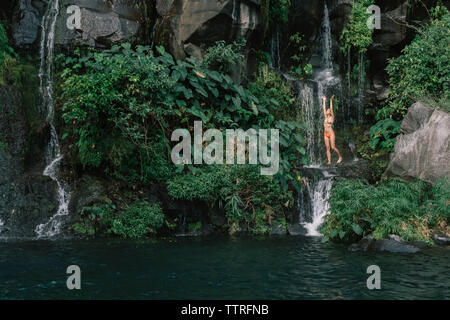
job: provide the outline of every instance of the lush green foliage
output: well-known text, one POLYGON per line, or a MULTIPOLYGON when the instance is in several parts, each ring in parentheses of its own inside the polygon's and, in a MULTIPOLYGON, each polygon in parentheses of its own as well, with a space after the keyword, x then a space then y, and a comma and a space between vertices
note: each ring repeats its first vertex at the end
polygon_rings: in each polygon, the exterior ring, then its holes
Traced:
POLYGON ((112 222, 111 232, 119 236, 126 238, 141 238, 149 234, 155 234, 159 228, 163 227, 164 215, 160 206, 156 204, 150 205, 146 202, 138 202, 128 207, 115 219, 112 222))
POLYGON ((361 140, 357 147, 357 151, 360 156, 368 162, 368 168, 367 177, 370 183, 377 183, 381 178, 387 167, 389 158, 389 153, 385 150, 381 149, 381 150, 374 151, 370 145, 370 138, 363 135, 361 140))
POLYGON ((126 207, 118 209, 114 205, 110 203, 94 205, 90 207, 83 208, 80 214, 80 221, 74 224, 72 228, 77 233, 90 236, 107 234, 111 234, 125 238, 141 238, 147 235, 154 234, 163 227, 164 221, 164 216, 161 207, 157 204, 150 205, 144 201, 138 201, 126 207))
POLYGON ((371 127, 370 132, 371 139, 370 142, 370 147, 375 151, 381 150, 385 150, 390 153, 393 149, 396 141, 396 136, 401 133, 400 127, 401 123, 390 119, 386 119, 378 122, 373 126, 371 127))
POLYGON ((229 44, 222 40, 217 42, 214 46, 209 47, 201 62, 202 68, 207 69, 218 69, 218 70, 226 73, 230 72, 231 66, 241 63, 244 59, 243 51, 246 45, 245 40, 240 40, 236 42, 229 44))
POLYGON ((351 15, 349 24, 344 28, 340 37, 340 41, 341 49, 344 53, 348 53, 351 48, 357 49, 357 51, 362 52, 366 52, 368 48, 372 42, 372 34, 373 30, 367 27, 367 21, 371 14, 367 13, 367 9, 369 6, 374 4, 374 0, 358 0, 353 2, 351 15))
POLYGON ((16 59, 15 61, 16 54, 13 48, 9 44, 9 40, 5 29, 2 23, 0 23, 0 82, 1 84, 4 80, 5 75, 12 66, 16 64, 16 59))
POLYGON ((450 221, 450 210, 449 206, 450 192, 450 182, 444 179, 431 188, 423 181, 406 182, 396 179, 381 182, 378 186, 370 185, 361 180, 338 180, 333 187, 330 200, 331 211, 326 217, 326 221, 320 230, 325 236, 324 241, 335 240, 351 241, 373 232, 375 239, 380 239, 389 234, 396 234, 407 240, 417 240, 430 241, 431 229, 437 226, 447 225, 450 221))
POLYGON ((443 101, 442 104, 448 107, 450 103, 450 12, 443 6, 438 7, 433 10, 434 19, 426 26, 418 30, 418 34, 411 44, 404 48, 400 57, 390 60, 387 70, 390 77, 389 81, 391 88, 390 97, 387 105, 378 112, 377 119, 393 118, 397 120, 401 119, 405 114, 409 106, 414 102, 423 98, 428 97, 438 101, 443 101))
POLYGON ((82 209, 79 213, 80 217, 80 221, 76 223, 72 226, 73 231, 79 234, 91 236, 97 235, 110 232, 110 230, 112 219, 114 214, 115 206, 109 203, 94 205, 90 207, 86 207, 82 209))
POLYGON ((270 2, 269 13, 269 17, 271 25, 275 26, 277 24, 281 23, 285 23, 288 21, 289 17, 289 9, 291 4, 291 0, 269 0, 270 2))
POLYGON ((294 33, 289 39, 288 46, 286 50, 290 49, 294 49, 295 55, 291 56, 291 60, 294 64, 291 71, 297 76, 301 78, 305 78, 313 73, 313 67, 309 62, 310 56, 309 47, 303 38, 299 33, 294 33))
POLYGON ((182 199, 206 201, 210 208, 216 206, 225 210, 230 232, 241 231, 249 231, 255 233, 263 233, 268 231, 267 226, 276 217, 284 217, 283 213, 285 208, 292 205, 292 194, 283 192, 279 184, 274 184, 271 177, 261 177, 258 167, 247 165, 243 166, 231 165, 223 166, 210 166, 191 175, 177 175, 168 181, 169 194, 176 199, 182 199))
MULTIPOLYGON (((293 166, 306 158, 301 125, 292 119, 293 101, 290 91, 274 78, 258 80, 248 85, 249 90, 234 82, 226 72, 208 69, 217 62, 234 63, 239 53, 220 43, 211 51, 206 62, 191 58, 177 62, 159 46, 157 57, 146 47, 138 46, 134 51, 128 43, 100 52, 89 52, 83 56, 79 51, 74 57, 59 56, 58 60, 64 68, 60 75, 61 81, 60 90, 65 127, 63 141, 71 146, 75 167, 79 161, 86 169, 97 168, 110 175, 131 184, 151 184, 155 181, 166 181, 172 178, 187 182, 194 191, 200 186, 195 175, 198 171, 205 173, 205 179, 209 179, 209 168, 205 166, 174 166, 170 160, 171 144, 169 140, 174 129, 186 128, 192 132, 194 120, 202 120, 204 130, 211 128, 221 129, 238 128, 244 129, 275 128, 280 130, 280 169, 278 174, 269 180, 261 176, 253 180, 253 185, 260 185, 261 181, 269 182, 270 187, 288 194, 290 183, 298 188, 297 174, 293 166), (277 87, 269 89, 269 82, 277 87)), ((191 195, 174 192, 177 198, 190 200, 197 199, 191 195)), ((234 169, 235 175, 242 174, 241 181, 248 179, 246 170, 234 169)), ((278 203, 272 203, 268 198, 265 203, 269 206, 279 207, 286 202, 280 198, 278 203)), ((251 191, 255 201, 260 191, 252 187, 251 191)), ((204 201, 208 201, 212 191, 205 190, 204 201)), ((252 213, 250 206, 243 206, 241 210, 252 213)), ((223 199, 234 194, 229 192, 223 199)), ((260 170, 256 165, 254 172, 260 170)))

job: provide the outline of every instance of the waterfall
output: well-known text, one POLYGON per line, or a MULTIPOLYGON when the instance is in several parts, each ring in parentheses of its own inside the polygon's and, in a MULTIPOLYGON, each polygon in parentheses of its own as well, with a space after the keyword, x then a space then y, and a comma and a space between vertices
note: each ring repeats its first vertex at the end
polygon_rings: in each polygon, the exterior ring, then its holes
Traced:
MULTIPOLYGON (((322 109, 322 97, 326 96, 330 98, 334 93, 337 97, 342 95, 341 78, 334 75, 333 66, 333 60, 332 39, 328 9, 325 3, 321 32, 318 44, 320 48, 321 64, 319 68, 314 71, 314 78, 307 83, 301 81, 297 81, 297 94, 302 110, 302 117, 307 127, 308 152, 310 167, 320 167, 322 156, 324 153, 323 130, 324 115, 322 109)), ((327 102, 327 109, 329 106, 329 100, 327 102)))
POLYGON ((271 46, 270 44, 271 56, 271 60, 270 67, 280 71, 281 67, 281 63, 280 44, 280 32, 278 26, 273 33, 272 31, 271 46))
POLYGON ((358 115, 358 122, 360 125, 363 121, 364 117, 364 106, 365 84, 365 70, 364 57, 364 53, 360 51, 358 59, 359 68, 358 83, 358 111, 357 109, 358 115))
POLYGON ((320 163, 320 148, 317 142, 316 133, 319 129, 318 128, 321 124, 316 122, 317 116, 317 104, 315 100, 314 89, 312 85, 308 83, 303 83, 298 80, 296 84, 297 86, 298 98, 302 107, 302 117, 303 121, 307 127, 307 152, 309 157, 310 165, 315 165, 320 163))
MULTIPOLYGON (((298 98, 302 109, 302 118, 308 129, 307 134, 308 146, 307 150, 309 158, 309 165, 303 168, 304 174, 311 173, 309 178, 304 178, 306 189, 299 197, 298 204, 300 213, 299 218, 299 222, 305 228, 307 236, 321 236, 318 230, 330 208, 328 201, 333 183, 333 176, 329 174, 326 168, 322 167, 322 160, 325 155, 325 147, 323 138, 324 122, 324 116, 322 106, 322 96, 328 97, 326 108, 329 108, 331 95, 335 95, 340 101, 343 96, 343 91, 341 78, 333 72, 333 46, 328 8, 325 3, 320 35, 316 44, 321 53, 317 60, 320 64, 315 66, 313 78, 307 82, 297 81, 296 85, 298 98)), ((345 118, 345 110, 341 107, 335 117, 345 118)))
POLYGON ((158 21, 155 21, 155 23, 152 29, 151 35, 151 39, 149 40, 151 40, 150 49, 153 50, 155 43, 155 38, 156 32, 158 25, 158 21))
POLYGON ((311 214, 312 222, 305 222, 307 217, 300 217, 300 223, 305 227, 308 236, 318 236, 322 235, 317 230, 324 221, 324 217, 329 212, 330 206, 328 201, 329 199, 333 181, 331 177, 326 179, 322 179, 312 184, 314 185, 309 184, 309 189, 308 191, 311 204, 311 214))
POLYGON ((332 43, 330 23, 329 14, 328 8, 326 2, 324 5, 324 17, 323 19, 321 29, 322 27, 322 42, 323 40, 322 48, 323 52, 322 57, 322 62, 324 67, 330 69, 332 68, 332 43))
POLYGON ((38 238, 47 237, 51 237, 60 233, 62 222, 62 217, 68 215, 68 207, 70 200, 70 194, 66 191, 67 187, 59 178, 59 166, 63 157, 61 153, 58 135, 54 124, 55 108, 53 97, 53 82, 52 75, 53 67, 54 49, 55 31, 57 19, 59 12, 59 0, 50 0, 47 10, 42 19, 42 31, 40 47, 40 68, 39 72, 40 84, 40 90, 42 97, 42 111, 47 113, 46 120, 50 127, 50 140, 46 150, 45 158, 47 166, 42 174, 49 177, 57 183, 58 208, 56 214, 50 218, 48 222, 38 225, 35 230, 38 238))

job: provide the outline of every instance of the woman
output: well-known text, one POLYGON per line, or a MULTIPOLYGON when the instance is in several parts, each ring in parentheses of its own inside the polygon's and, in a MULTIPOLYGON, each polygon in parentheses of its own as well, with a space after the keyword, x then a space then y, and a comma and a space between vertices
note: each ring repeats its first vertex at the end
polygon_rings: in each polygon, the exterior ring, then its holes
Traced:
POLYGON ((331 159, 330 144, 332 149, 336 152, 339 157, 337 163, 339 164, 343 160, 339 151, 335 145, 335 134, 333 130, 334 116, 333 108, 333 104, 334 96, 330 99, 330 109, 326 110, 326 102, 327 98, 323 95, 323 111, 325 116, 324 125, 324 139, 326 147, 327 154, 328 164, 331 164, 331 159))

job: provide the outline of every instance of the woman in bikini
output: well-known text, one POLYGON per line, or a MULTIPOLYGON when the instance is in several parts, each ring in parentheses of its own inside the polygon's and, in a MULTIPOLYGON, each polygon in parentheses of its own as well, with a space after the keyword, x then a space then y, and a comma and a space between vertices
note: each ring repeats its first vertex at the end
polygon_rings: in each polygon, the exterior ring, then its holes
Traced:
POLYGON ((334 96, 330 99, 330 109, 326 110, 326 102, 327 98, 323 95, 323 111, 325 116, 324 125, 324 139, 326 147, 327 156, 328 164, 331 164, 331 157, 330 144, 332 149, 336 152, 339 157, 337 163, 339 164, 343 160, 339 151, 335 145, 335 134, 333 130, 334 118, 333 104, 334 96))

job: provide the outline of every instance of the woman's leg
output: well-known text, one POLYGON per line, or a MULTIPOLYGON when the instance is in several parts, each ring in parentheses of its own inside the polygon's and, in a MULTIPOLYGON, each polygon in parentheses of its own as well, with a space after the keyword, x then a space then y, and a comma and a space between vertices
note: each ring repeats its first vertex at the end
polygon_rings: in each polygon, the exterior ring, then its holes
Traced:
POLYGON ((338 159, 337 163, 341 163, 342 161, 343 160, 339 151, 336 147, 335 144, 335 136, 334 132, 333 132, 330 139, 331 144, 331 148, 338 154, 339 159, 338 159))
POLYGON ((331 158, 330 143, 330 139, 325 136, 324 139, 325 144, 326 148, 327 157, 328 161, 328 164, 331 164, 331 158))

